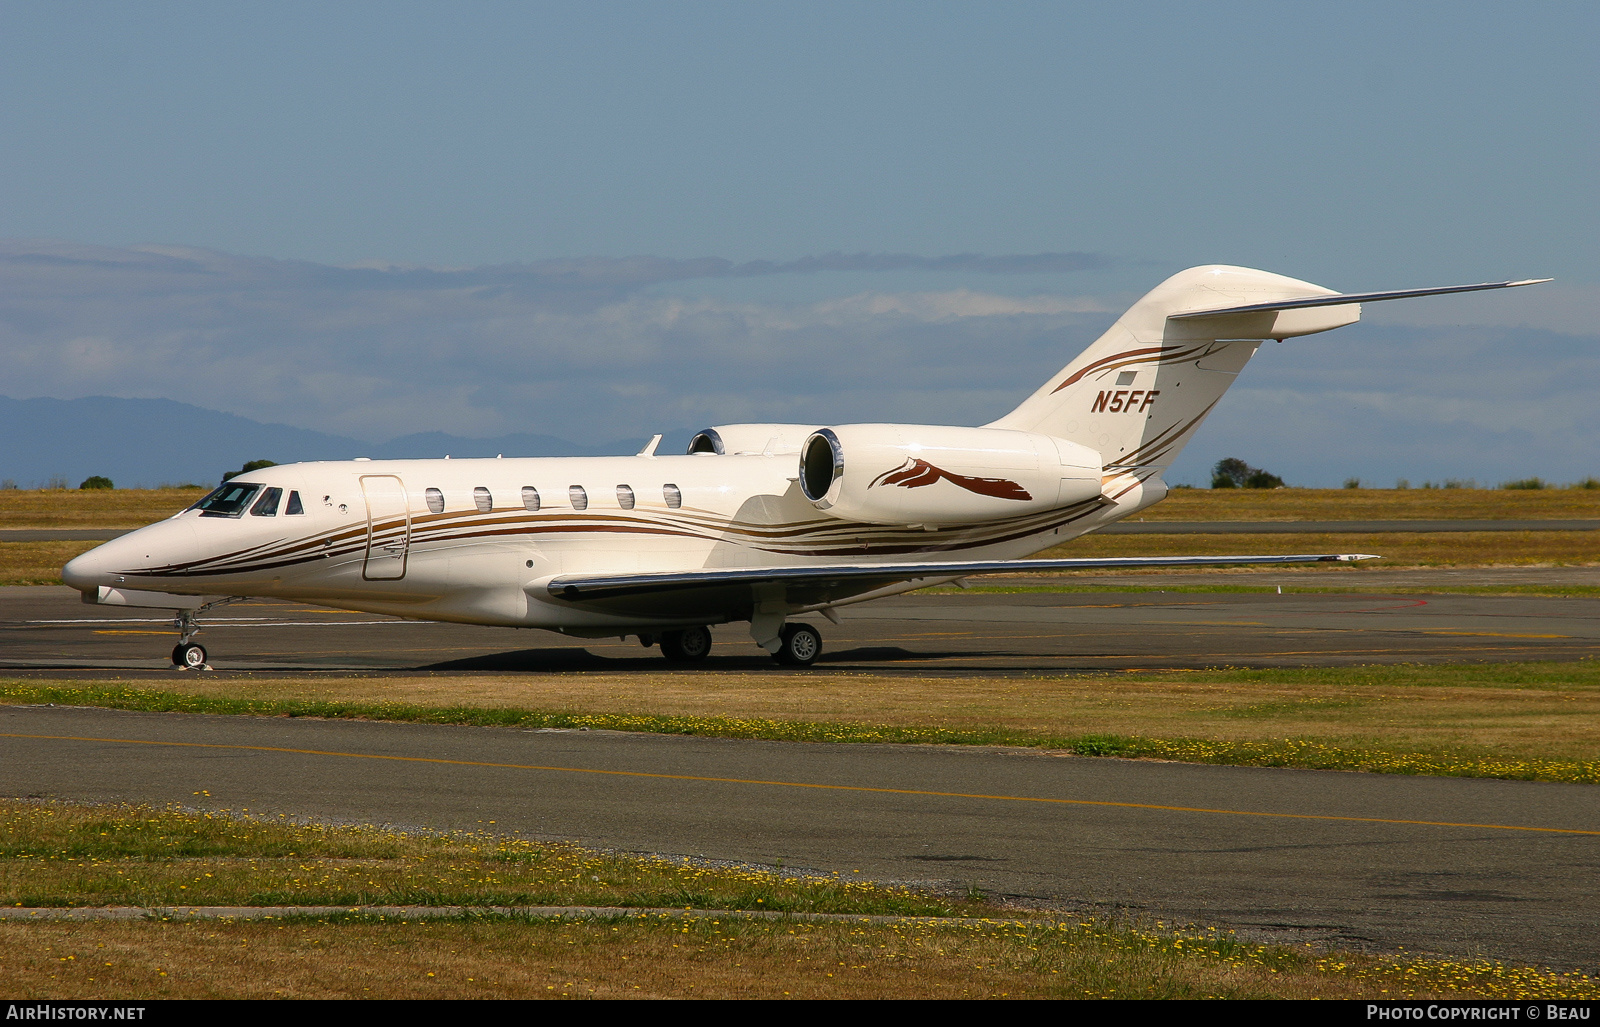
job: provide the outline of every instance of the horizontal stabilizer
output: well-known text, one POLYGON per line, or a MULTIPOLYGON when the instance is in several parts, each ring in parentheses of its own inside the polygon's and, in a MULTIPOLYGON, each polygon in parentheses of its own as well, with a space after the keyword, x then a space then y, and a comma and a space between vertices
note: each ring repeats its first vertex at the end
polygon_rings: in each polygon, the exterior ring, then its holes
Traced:
POLYGON ((552 596, 569 602, 655 595, 695 589, 748 585, 780 584, 810 591, 828 592, 837 590, 842 596, 894 583, 919 580, 942 581, 973 574, 1012 574, 1070 570, 1343 562, 1380 558, 1366 554, 1320 554, 1279 556, 1141 557, 847 565, 843 566, 697 570, 604 575, 561 575, 549 581, 546 588, 552 596))
POLYGON ((1169 314, 1169 319, 1186 320, 1246 313, 1341 305, 1437 295, 1518 287, 1552 281, 1550 278, 1467 285, 1353 294, 1329 294, 1228 307, 1186 311, 1169 314))

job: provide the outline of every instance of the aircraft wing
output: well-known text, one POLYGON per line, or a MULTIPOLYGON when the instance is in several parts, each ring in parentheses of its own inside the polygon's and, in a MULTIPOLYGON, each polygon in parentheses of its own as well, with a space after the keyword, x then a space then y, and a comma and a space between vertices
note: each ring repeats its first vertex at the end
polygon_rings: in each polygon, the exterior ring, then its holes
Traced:
POLYGON ((788 603, 803 606, 826 605, 899 583, 921 580, 936 583, 975 574, 1018 573, 1071 570, 1199 566, 1260 565, 1355 561, 1379 558, 1368 554, 1314 554, 1310 555, 1085 558, 959 562, 894 563, 737 569, 708 568, 683 571, 556 576, 546 586, 551 597, 575 603, 585 602, 657 615, 659 610, 670 609, 673 615, 692 616, 694 612, 726 609, 730 604, 749 603, 753 588, 777 585, 788 603))

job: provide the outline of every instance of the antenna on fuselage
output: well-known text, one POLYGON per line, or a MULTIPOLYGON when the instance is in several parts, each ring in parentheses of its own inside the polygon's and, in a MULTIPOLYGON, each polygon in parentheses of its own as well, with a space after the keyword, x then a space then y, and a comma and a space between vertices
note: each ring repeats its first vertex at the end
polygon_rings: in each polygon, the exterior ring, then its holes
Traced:
POLYGON ((659 444, 662 440, 663 434, 655 434, 645 446, 637 455, 640 457, 653 457, 659 444))

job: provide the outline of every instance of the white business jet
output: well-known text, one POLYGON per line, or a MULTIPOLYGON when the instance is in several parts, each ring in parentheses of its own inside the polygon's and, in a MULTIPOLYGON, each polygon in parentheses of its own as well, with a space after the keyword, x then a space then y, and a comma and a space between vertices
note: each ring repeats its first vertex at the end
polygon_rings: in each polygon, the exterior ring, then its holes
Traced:
POLYGON ((548 629, 583 638, 636 636, 674 662, 702 660, 712 644, 708 625, 748 620, 752 639, 786 665, 810 665, 823 648, 818 628, 790 618, 814 612, 837 622, 835 608, 982 573, 1185 565, 1281 564, 1364 559, 1362 554, 1019 560, 1147 508, 1168 494, 1161 477, 1263 341, 1326 331, 1358 321, 1361 302, 1521 286, 1547 279, 1346 295, 1291 278, 1241 267, 1204 266, 1177 273, 1136 303, 1102 337, 1007 415, 985 426, 732 424, 705 429, 681 456, 657 455, 659 436, 633 457, 317 462, 272 467, 227 482, 188 510, 99 546, 67 563, 62 577, 91 603, 174 610, 181 635, 172 657, 179 668, 206 667, 207 651, 193 641, 203 612, 243 598, 274 598, 423 620, 548 629))

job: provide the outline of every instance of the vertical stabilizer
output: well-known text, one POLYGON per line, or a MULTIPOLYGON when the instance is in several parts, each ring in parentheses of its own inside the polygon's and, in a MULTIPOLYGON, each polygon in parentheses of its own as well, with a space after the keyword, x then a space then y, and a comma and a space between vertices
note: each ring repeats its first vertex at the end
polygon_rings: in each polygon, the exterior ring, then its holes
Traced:
POLYGON ((1340 295, 1332 290, 1276 274, 1245 268, 1215 265, 1189 269, 1172 276, 1137 302, 1098 340, 1012 412, 985 427, 1040 432, 1081 444, 1101 453, 1106 494, 1113 497, 1168 468, 1264 340, 1323 331, 1359 320, 1359 303, 1235 312, 1204 317, 1205 311, 1302 298, 1340 295))

